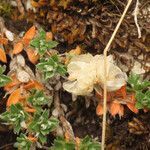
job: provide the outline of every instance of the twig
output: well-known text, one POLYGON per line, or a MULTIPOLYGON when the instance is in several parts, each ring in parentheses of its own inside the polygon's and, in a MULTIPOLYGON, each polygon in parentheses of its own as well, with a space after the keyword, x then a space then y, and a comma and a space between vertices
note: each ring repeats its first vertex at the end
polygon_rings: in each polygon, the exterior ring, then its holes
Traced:
POLYGON ((105 75, 104 82, 104 94, 103 109, 103 116, 102 131, 102 150, 106 149, 105 148, 105 144, 106 128, 106 120, 107 106, 106 108, 107 100, 107 84, 106 86, 107 82, 107 53, 114 38, 123 20, 132 1, 133 0, 128 0, 128 2, 120 19, 110 39, 104 50, 103 55, 104 53, 104 77, 105 75))
POLYGON ((63 128, 63 129, 66 134, 66 131, 69 135, 69 138, 73 140, 75 139, 72 127, 71 125, 64 116, 64 113, 62 108, 61 108, 59 96, 59 92, 57 91, 55 91, 54 96, 54 103, 55 109, 57 109, 59 113, 58 116, 63 128))
POLYGON ((138 34, 138 38, 141 38, 141 32, 140 27, 138 23, 137 15, 139 14, 139 0, 137 0, 136 3, 136 5, 133 13, 134 17, 135 24, 137 28, 138 34))

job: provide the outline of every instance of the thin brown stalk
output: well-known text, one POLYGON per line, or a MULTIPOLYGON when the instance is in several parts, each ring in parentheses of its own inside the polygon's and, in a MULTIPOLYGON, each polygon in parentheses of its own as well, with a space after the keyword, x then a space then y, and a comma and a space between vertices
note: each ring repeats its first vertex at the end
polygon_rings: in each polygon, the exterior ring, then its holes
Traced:
POLYGON ((134 17, 135 24, 137 28, 138 34, 138 38, 141 38, 141 31, 140 26, 139 26, 137 17, 139 13, 139 7, 140 3, 139 5, 139 0, 137 0, 136 3, 136 5, 133 13, 134 17))
POLYGON ((106 107, 107 103, 107 84, 106 86, 107 82, 107 53, 113 40, 114 39, 117 32, 123 20, 132 1, 133 0, 128 0, 128 2, 120 19, 110 39, 104 50, 103 55, 104 53, 104 67, 105 65, 104 70, 105 79, 104 82, 104 95, 103 108, 103 112, 104 110, 103 115, 102 130, 102 150, 106 149, 105 148, 105 144, 106 128, 106 120, 107 106, 106 107))

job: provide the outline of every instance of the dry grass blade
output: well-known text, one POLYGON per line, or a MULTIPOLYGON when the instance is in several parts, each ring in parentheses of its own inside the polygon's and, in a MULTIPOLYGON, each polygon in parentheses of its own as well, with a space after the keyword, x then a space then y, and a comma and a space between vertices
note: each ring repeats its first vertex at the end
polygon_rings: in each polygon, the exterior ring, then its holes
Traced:
POLYGON ((106 114, 107 110, 106 106, 107 102, 107 84, 106 86, 107 80, 107 53, 114 38, 122 22, 129 7, 132 1, 133 0, 129 0, 121 17, 111 37, 107 45, 106 44, 106 49, 105 47, 103 54, 104 52, 104 67, 105 65, 104 70, 105 79, 104 82, 104 97, 103 108, 104 114, 103 112, 103 117, 102 132, 102 150, 106 149, 105 148, 105 144, 106 128, 106 114))

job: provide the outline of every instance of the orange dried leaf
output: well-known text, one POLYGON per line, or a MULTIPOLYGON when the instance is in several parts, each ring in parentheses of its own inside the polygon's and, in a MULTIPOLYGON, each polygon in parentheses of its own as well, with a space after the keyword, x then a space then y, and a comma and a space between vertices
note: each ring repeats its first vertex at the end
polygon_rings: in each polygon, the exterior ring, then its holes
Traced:
POLYGON ((137 114, 138 113, 138 109, 136 108, 134 103, 127 103, 127 107, 133 112, 137 114))
POLYGON ((31 40, 27 39, 23 39, 22 41, 25 47, 25 48, 29 46, 31 40))
POLYGON ((81 54, 81 49, 78 45, 77 47, 69 52, 69 54, 81 55, 79 54, 81 54))
POLYGON ((36 142, 37 140, 37 138, 32 136, 28 136, 27 139, 33 142, 36 142))
POLYGON ((23 39, 27 39, 32 40, 36 33, 36 27, 34 26, 32 26, 25 34, 23 38, 23 39))
POLYGON ((120 111, 118 113, 120 117, 124 115, 124 106, 122 105, 120 105, 120 111))
POLYGON ((18 54, 23 50, 23 46, 22 42, 18 42, 18 43, 14 45, 14 48, 12 53, 14 54, 18 54))
POLYGON ((103 108, 102 104, 98 104, 97 108, 96 109, 96 114, 99 115, 103 115, 103 108))
POLYGON ((79 147, 81 142, 80 138, 76 137, 75 139, 76 145, 77 150, 79 150, 79 147))
POLYGON ((31 0, 31 5, 34 7, 38 7, 36 8, 40 7, 40 4, 39 3, 34 1, 35 0, 31 0))
POLYGON ((53 39, 53 35, 52 32, 46 32, 46 41, 51 41, 53 39))
POLYGON ((10 91, 12 87, 13 88, 15 86, 20 84, 21 82, 17 79, 15 75, 13 75, 12 77, 11 75, 12 82, 9 83, 4 86, 4 90, 6 91, 10 91))
POLYGON ((81 140, 79 139, 81 138, 76 137, 75 140, 77 144, 78 145, 79 145, 81 140))
POLYGON ((25 90, 29 90, 35 87, 35 85, 33 81, 30 81, 30 82, 23 86, 23 87, 25 90))
POLYGON ((123 116, 123 107, 122 109, 123 105, 121 108, 121 104, 120 104, 116 102, 112 102, 110 106, 110 110, 109 110, 112 116, 114 116, 118 114, 121 115, 122 114, 123 116))
POLYGON ((4 50, 0 48, 0 61, 5 62, 3 63, 7 63, 7 61, 6 54, 4 50))
POLYGON ((27 112, 31 113, 35 113, 37 111, 33 108, 26 107, 23 109, 27 112))
POLYGON ((70 140, 70 135, 67 130, 64 135, 67 142, 68 141, 70 140))
POLYGON ((36 81, 34 81, 35 87, 37 90, 43 90, 44 88, 42 84, 36 81))
POLYGON ((0 44, 2 44, 7 45, 8 43, 8 39, 6 38, 0 37, 0 44))
POLYGON ((127 94, 126 93, 126 86, 127 85, 123 86, 118 90, 115 92, 116 96, 120 96, 124 98, 125 99, 127 94))
POLYGON ((39 55, 35 52, 36 51, 30 48, 29 47, 26 51, 28 57, 30 61, 34 64, 36 64, 39 58, 39 55))
POLYGON ((132 93, 131 96, 131 101, 134 103, 136 101, 135 94, 136 93, 132 93))
MULTIPOLYGON (((69 51, 69 54, 74 55, 80 55, 81 53, 81 49, 78 45, 76 48, 69 51)), ((68 64, 70 60, 70 58, 66 58, 65 63, 66 64, 68 64)))
MULTIPOLYGON (((107 92, 107 100, 108 102, 111 101, 112 98, 114 93, 110 92, 107 92)), ((96 96, 99 100, 103 100, 104 99, 103 95, 100 95, 100 94, 96 92, 96 96)))
POLYGON ((36 81, 30 81, 28 84, 24 85, 24 89, 29 90, 34 88, 38 90, 43 90, 44 88, 42 84, 36 81))
POLYGON ((39 0, 38 3, 42 6, 46 5, 47 4, 47 0, 39 0))
POLYGON ((6 106, 9 107, 13 104, 15 104, 19 102, 22 96, 21 95, 21 89, 19 88, 17 89, 13 92, 12 92, 7 101, 7 102, 6 106))

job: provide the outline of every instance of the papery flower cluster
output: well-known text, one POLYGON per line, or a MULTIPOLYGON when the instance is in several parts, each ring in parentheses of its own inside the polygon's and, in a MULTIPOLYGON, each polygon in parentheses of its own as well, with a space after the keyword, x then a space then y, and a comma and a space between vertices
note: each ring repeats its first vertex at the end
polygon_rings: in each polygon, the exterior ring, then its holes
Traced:
MULTIPOLYGON (((67 67, 67 69, 69 74, 68 81, 63 84, 63 88, 67 91, 75 95, 88 95, 92 92, 95 87, 95 85, 97 85, 101 86, 102 89, 104 85, 104 78, 105 80, 104 71, 104 56, 102 55, 97 55, 93 56, 90 54, 83 54, 73 57, 70 61, 70 62, 67 67)), ((120 68, 115 65, 113 59, 112 55, 108 55, 110 56, 107 56, 107 91, 114 91, 119 89, 124 85, 126 84, 126 76, 124 72, 122 72, 120 68)))

